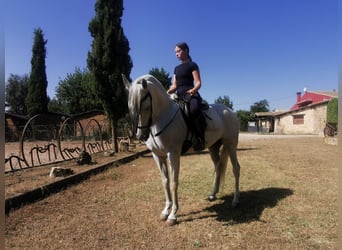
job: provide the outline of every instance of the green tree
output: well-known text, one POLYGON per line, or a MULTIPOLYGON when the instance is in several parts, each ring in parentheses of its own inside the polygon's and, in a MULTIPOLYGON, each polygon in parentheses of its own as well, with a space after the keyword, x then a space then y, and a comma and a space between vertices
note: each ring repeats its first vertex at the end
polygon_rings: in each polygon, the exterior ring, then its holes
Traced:
POLYGON ((251 119, 251 113, 250 111, 242 110, 238 110, 237 113, 237 115, 240 121, 240 130, 243 131, 247 131, 248 129, 248 123, 251 119))
POLYGON ((259 101, 254 103, 254 104, 250 106, 250 121, 255 121, 255 113, 260 112, 269 112, 269 104, 267 100, 265 99, 259 101))
POLYGON ((123 0, 97 0, 95 4, 95 17, 90 21, 88 29, 93 39, 91 52, 88 53, 87 64, 89 69, 94 76, 94 92, 100 100, 105 111, 111 123, 112 142, 117 152, 118 146, 115 139, 115 131, 118 125, 119 119, 125 116, 128 111, 127 100, 127 93, 123 83, 121 73, 129 77, 132 66, 132 62, 129 53, 129 43, 121 26, 121 19, 123 12, 123 0))
POLYGON ((32 50, 31 69, 28 86, 28 94, 25 101, 29 117, 31 117, 37 114, 46 113, 48 109, 48 101, 49 101, 46 90, 48 85, 46 73, 45 59, 46 57, 46 50, 45 46, 47 42, 44 38, 43 32, 40 28, 36 28, 34 32, 34 42, 32 50))
POLYGON ((59 99, 54 98, 50 100, 48 104, 48 110, 49 112, 62 113, 67 114, 69 113, 65 111, 66 107, 62 105, 62 103, 57 100, 59 99))
POLYGON ((230 99, 228 95, 227 97, 226 95, 222 97, 220 96, 214 101, 216 105, 217 104, 223 104, 232 109, 233 111, 233 103, 230 99))
POLYGON ((337 124, 338 122, 338 100, 337 98, 333 98, 328 102, 327 111, 327 121, 328 123, 337 124))
POLYGON ((85 112, 94 109, 102 109, 102 106, 99 100, 95 94, 92 88, 94 84, 94 77, 89 70, 83 70, 83 71, 78 68, 76 68, 74 73, 70 74, 67 74, 67 77, 59 82, 56 88, 56 98, 49 107, 49 110, 52 111, 52 110, 69 114, 77 114, 85 112))
POLYGON ((254 103, 250 108, 250 112, 254 114, 257 112, 269 112, 269 104, 267 100, 265 99, 259 101, 254 103))
POLYGON ((169 89, 169 88, 171 84, 171 77, 168 72, 166 72, 164 68, 158 69, 160 68, 152 68, 148 73, 152 75, 159 80, 166 90, 169 89))
POLYGON ((10 74, 9 78, 8 78, 5 90, 5 98, 6 102, 9 107, 9 112, 16 114, 25 115, 27 115, 27 111, 25 103, 25 99, 28 93, 28 86, 29 78, 27 74, 26 74, 22 76, 11 74, 10 74))

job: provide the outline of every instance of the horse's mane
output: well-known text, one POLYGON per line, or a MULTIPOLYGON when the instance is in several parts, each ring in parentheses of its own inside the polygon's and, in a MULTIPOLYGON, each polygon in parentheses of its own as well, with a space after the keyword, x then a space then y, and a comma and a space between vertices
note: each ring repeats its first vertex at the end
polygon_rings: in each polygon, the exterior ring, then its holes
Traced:
POLYGON ((159 80, 152 75, 146 74, 148 75, 144 75, 138 78, 138 80, 141 79, 139 80, 145 79, 147 82, 148 83, 152 84, 160 89, 160 91, 164 92, 165 94, 166 92, 166 91, 164 87, 162 85, 159 80))
POLYGON ((141 103, 140 102, 142 98, 141 93, 142 93, 141 88, 143 88, 142 85, 142 81, 146 79, 147 85, 152 85, 156 87, 163 93, 167 96, 166 91, 158 79, 151 75, 144 75, 138 78, 133 82, 129 92, 128 100, 128 104, 131 115, 134 119, 140 112, 140 107, 141 103))
POLYGON ((133 120, 136 120, 136 118, 140 111, 140 107, 141 93, 138 88, 137 84, 132 85, 129 92, 128 101, 128 105, 130 113, 131 116, 133 120))

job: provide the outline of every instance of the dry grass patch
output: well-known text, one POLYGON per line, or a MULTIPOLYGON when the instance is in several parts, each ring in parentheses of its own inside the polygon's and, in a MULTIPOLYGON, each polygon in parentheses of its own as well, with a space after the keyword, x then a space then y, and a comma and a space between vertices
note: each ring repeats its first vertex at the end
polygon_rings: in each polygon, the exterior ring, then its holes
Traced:
POLYGON ((180 175, 178 225, 169 228, 159 221, 159 214, 164 205, 164 197, 159 173, 149 154, 132 162, 106 171, 60 193, 13 211, 6 219, 5 245, 7 249, 190 249, 337 249, 337 147, 324 144, 322 138, 299 138, 297 139, 273 139, 242 141, 239 146, 238 154, 241 166, 241 195, 239 208, 233 210, 231 205, 234 181, 230 163, 228 170, 225 187, 215 202, 207 202, 207 195, 211 192, 213 181, 213 168, 208 152, 182 157, 180 175))

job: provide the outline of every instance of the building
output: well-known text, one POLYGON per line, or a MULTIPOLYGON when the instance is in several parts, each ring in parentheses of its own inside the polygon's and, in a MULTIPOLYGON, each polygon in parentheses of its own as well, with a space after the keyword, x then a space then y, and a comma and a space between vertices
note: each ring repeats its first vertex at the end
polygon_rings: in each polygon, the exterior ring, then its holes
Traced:
POLYGON ((256 121, 259 132, 273 132, 276 134, 312 134, 323 135, 323 131, 326 124, 327 114, 327 106, 329 101, 333 98, 338 98, 338 93, 335 91, 306 91, 305 89, 303 96, 300 91, 297 94, 297 99, 295 104, 287 111, 265 112, 256 113, 256 121))
POLYGON ((94 109, 96 110, 93 110, 82 113, 72 116, 73 120, 74 120, 82 126, 82 128, 76 125, 75 128, 76 129, 75 134, 77 136, 81 136, 83 131, 85 135, 86 136, 93 137, 95 132, 95 134, 107 129, 109 125, 108 124, 107 118, 104 111, 102 110, 94 109))
POLYGON ((276 110, 272 112, 259 112, 255 113, 255 120, 256 118, 255 125, 255 131, 263 133, 273 133, 275 129, 275 123, 277 116, 283 113, 287 112, 287 110, 276 110))
POLYGON ((28 118, 26 116, 22 115, 13 114, 6 112, 5 113, 5 141, 8 142, 19 141, 21 137, 21 134, 28 120, 28 118))

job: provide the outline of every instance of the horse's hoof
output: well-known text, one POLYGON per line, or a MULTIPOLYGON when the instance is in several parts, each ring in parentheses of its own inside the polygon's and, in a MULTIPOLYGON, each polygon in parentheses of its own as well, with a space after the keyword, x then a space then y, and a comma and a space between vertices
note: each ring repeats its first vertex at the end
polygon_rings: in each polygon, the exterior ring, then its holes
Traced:
POLYGON ((166 221, 168 217, 168 215, 166 214, 161 214, 160 217, 160 221, 166 221))
POLYGON ((208 198, 209 201, 211 202, 216 200, 216 196, 212 195, 211 194, 208 198))
POLYGON ((177 220, 175 219, 167 219, 166 221, 166 225, 169 226, 173 226, 177 224, 177 220))

